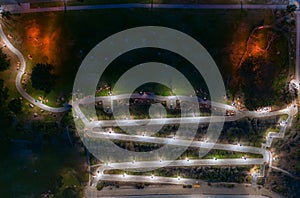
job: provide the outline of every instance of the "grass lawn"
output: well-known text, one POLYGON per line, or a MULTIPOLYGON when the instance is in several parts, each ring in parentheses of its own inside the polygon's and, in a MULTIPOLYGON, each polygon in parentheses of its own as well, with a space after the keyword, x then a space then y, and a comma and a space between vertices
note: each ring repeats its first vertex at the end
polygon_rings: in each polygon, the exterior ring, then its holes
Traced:
MULTIPOLYGON (((30 73, 33 66, 38 63, 48 63, 54 65, 54 72, 58 77, 54 90, 47 94, 32 89, 29 80, 26 90, 35 97, 42 95, 49 99, 49 104, 55 106, 60 106, 55 102, 58 97, 70 98, 74 79, 78 68, 87 53, 97 44, 104 39, 113 34, 125 29, 145 25, 152 25, 165 26, 185 32, 199 41, 209 52, 217 64, 224 78, 225 79, 233 73, 243 53, 246 41, 250 32, 255 26, 272 21, 272 15, 271 11, 262 11, 254 10, 242 12, 239 10, 155 10, 152 12, 146 9, 124 9, 120 10, 69 11, 66 13, 61 12, 49 13, 36 13, 17 15, 11 17, 6 23, 4 27, 5 33, 13 35, 12 43, 22 52, 28 62, 27 71, 30 73), (28 59, 28 55, 32 55, 32 60, 28 59)), ((118 72, 113 72, 109 78, 114 78, 118 78, 118 72)), ((103 78, 108 79, 107 75, 103 78)))

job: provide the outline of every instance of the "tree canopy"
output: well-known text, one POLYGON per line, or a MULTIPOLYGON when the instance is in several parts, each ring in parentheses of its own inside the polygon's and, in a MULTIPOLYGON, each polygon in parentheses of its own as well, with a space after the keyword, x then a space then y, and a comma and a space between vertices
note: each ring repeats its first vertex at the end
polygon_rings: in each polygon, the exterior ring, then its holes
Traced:
POLYGON ((251 110, 255 109, 259 107, 271 105, 274 103, 274 97, 278 95, 274 93, 276 92, 273 88, 273 83, 275 76, 275 65, 267 61, 262 58, 248 58, 243 64, 241 70, 241 75, 243 79, 242 82, 242 89, 245 95, 245 104, 247 108, 251 110))
POLYGON ((0 52, 0 71, 3 71, 9 68, 10 66, 10 61, 7 57, 7 55, 2 52, 2 49, 0 52))
POLYGON ((4 82, 1 78, 0 81, 0 107, 3 106, 8 97, 8 88, 6 87, 4 87, 4 82))
POLYGON ((49 93, 54 86, 56 77, 53 73, 50 72, 53 70, 53 66, 49 64, 44 64, 38 63, 32 70, 31 80, 33 88, 41 90, 47 92, 45 93, 49 93))
POLYGON ((7 87, 4 87, 4 82, 1 78, 0 80, 0 112, 1 110, 0 119, 1 132, 0 135, 0 144, 2 145, 7 140, 9 136, 8 137, 7 131, 6 129, 10 126, 11 120, 11 116, 8 110, 6 105, 6 101, 8 97, 8 91, 9 91, 7 87))
POLYGON ((290 13, 296 11, 297 7, 294 3, 293 5, 287 5, 287 12, 290 13))
POLYGON ((20 100, 21 99, 15 99, 11 100, 8 104, 8 106, 9 110, 10 110, 16 114, 20 112, 21 112, 22 108, 22 104, 20 100))

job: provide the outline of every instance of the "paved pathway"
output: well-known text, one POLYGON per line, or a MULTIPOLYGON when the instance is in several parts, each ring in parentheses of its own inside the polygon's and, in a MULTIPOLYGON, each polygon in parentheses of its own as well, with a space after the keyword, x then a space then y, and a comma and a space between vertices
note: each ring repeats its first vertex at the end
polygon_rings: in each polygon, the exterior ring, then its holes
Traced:
MULTIPOLYGON (((125 175, 110 175, 104 174, 104 170, 117 169, 122 169, 153 168, 169 166, 192 166, 215 165, 247 165, 260 164, 263 170, 259 173, 253 175, 255 178, 264 176, 264 166, 266 162, 272 164, 272 154, 265 149, 271 146, 272 140, 275 138, 283 138, 286 128, 291 125, 293 116, 297 113, 298 109, 295 104, 290 105, 285 109, 273 112, 255 112, 247 111, 241 112, 233 107, 228 105, 224 105, 216 103, 211 103, 212 106, 216 105, 225 109, 229 106, 231 110, 238 112, 235 116, 229 117, 233 120, 239 119, 246 116, 257 117, 265 117, 285 114, 289 115, 287 120, 281 123, 281 128, 279 133, 273 132, 268 133, 265 144, 263 144, 261 148, 235 145, 225 144, 214 144, 207 142, 194 141, 192 142, 183 139, 177 138, 176 139, 153 137, 142 135, 127 135, 110 132, 101 131, 100 127, 114 125, 111 121, 89 121, 81 111, 78 104, 93 103, 96 101, 103 101, 107 99, 111 100, 112 96, 98 97, 87 96, 80 99, 77 98, 73 103, 76 115, 79 115, 79 118, 84 121, 86 138, 92 138, 129 141, 138 142, 143 142, 174 145, 179 146, 184 146, 204 148, 249 153, 263 154, 263 158, 259 159, 225 159, 185 160, 177 160, 173 162, 167 161, 144 161, 134 162, 111 163, 108 165, 103 165, 98 168, 98 174, 92 178, 94 187, 99 180, 135 181, 148 181, 154 183, 170 183, 185 184, 188 182, 195 182, 195 180, 168 180, 170 178, 160 177, 155 180, 146 176, 135 176, 133 177, 125 175), (98 128, 95 132, 94 128, 98 128)), ((133 126, 131 125, 137 121, 129 119, 118 123, 124 126, 133 126)), ((117 100, 120 98, 124 99, 131 96, 126 94, 124 95, 114 96, 113 99, 117 100)), ((193 123, 201 121, 201 118, 198 119, 193 117, 189 121, 193 123)), ((181 96, 177 96, 182 101, 187 100, 191 97, 181 96)), ((159 100, 165 100, 169 98, 160 96, 159 100)), ((173 122, 181 123, 182 119, 178 119, 173 122)), ((163 121, 173 118, 165 118, 161 119, 157 119, 163 121)), ((148 98, 144 94, 143 98, 148 98)), ((156 124, 155 122, 151 122, 149 123, 156 124)))

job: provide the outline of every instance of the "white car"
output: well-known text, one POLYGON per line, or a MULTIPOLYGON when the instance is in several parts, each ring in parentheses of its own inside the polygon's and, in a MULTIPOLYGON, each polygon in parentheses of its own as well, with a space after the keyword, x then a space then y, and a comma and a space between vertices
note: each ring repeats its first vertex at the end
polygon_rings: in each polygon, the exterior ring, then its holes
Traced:
POLYGON ((298 90, 299 88, 299 84, 294 82, 292 84, 294 88, 298 90))

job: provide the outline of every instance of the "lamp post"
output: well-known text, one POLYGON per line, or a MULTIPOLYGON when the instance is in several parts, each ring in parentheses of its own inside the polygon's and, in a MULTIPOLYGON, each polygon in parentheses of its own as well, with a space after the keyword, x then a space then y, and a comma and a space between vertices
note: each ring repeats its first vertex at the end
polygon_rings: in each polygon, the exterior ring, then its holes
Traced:
POLYGON ((152 13, 153 10, 153 0, 150 0, 150 9, 152 13))
POLYGON ((66 14, 67 8, 67 0, 64 0, 64 11, 66 14))
POLYGON ((242 0, 240 0, 241 10, 241 12, 243 8, 243 4, 242 0))

